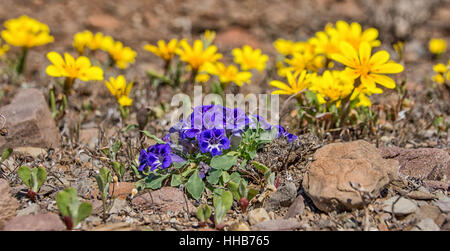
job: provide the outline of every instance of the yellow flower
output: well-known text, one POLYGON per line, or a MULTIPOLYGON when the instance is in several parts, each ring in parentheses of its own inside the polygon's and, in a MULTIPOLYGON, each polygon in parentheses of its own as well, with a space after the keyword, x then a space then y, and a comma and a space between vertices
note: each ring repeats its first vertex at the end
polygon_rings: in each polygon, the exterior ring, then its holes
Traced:
POLYGON ((288 81, 288 83, 287 84, 277 80, 274 80, 270 82, 270 86, 271 85, 280 89, 272 92, 272 94, 277 95, 277 94, 282 95, 292 95, 296 94, 305 89, 309 87, 313 78, 315 77, 315 74, 310 74, 305 70, 300 73, 296 71, 293 75, 291 72, 287 72, 286 77, 288 81))
POLYGON ((222 58, 222 54, 217 53, 217 46, 211 45, 204 49, 204 43, 200 40, 196 40, 192 47, 183 39, 180 43, 180 48, 176 49, 176 53, 180 56, 180 60, 188 63, 194 72, 198 72, 202 66, 209 62, 210 63, 214 63, 218 60, 222 58))
POLYGON ((133 100, 129 98, 129 94, 133 85, 133 82, 127 83, 125 77, 122 75, 120 75, 116 78, 110 77, 109 81, 105 81, 105 84, 111 93, 111 94, 117 98, 118 102, 122 107, 129 106, 132 104, 133 100))
POLYGON ((328 70, 324 72, 322 76, 318 76, 313 79, 311 87, 309 89, 317 94, 318 101, 321 104, 329 102, 333 102, 341 100, 348 96, 352 92, 354 80, 350 79, 346 75, 339 71, 334 71, 330 72, 328 70))
POLYGON ((278 39, 273 44, 273 45, 277 51, 281 54, 285 56, 295 54, 293 53, 300 52, 302 49, 302 42, 295 42, 290 40, 278 39))
POLYGON ((210 75, 205 73, 199 73, 201 74, 197 74, 196 79, 195 77, 196 82, 203 83, 207 83, 205 82, 209 81, 210 77, 210 75))
POLYGON ((97 32, 95 35, 94 34, 88 44, 89 49, 93 51, 98 50, 108 51, 115 45, 114 43, 114 39, 110 36, 106 36, 101 33, 102 32, 97 32))
POLYGON ((431 39, 429 42, 429 48, 430 52, 436 55, 437 55, 441 54, 445 52, 447 47, 446 41, 443 39, 431 39))
POLYGON ((443 75, 441 74, 436 74, 432 77, 432 81, 440 84, 444 84, 445 83, 445 79, 443 75))
POLYGON ((387 51, 379 51, 372 55, 371 54, 372 47, 366 42, 362 42, 360 46, 359 51, 355 50, 353 46, 346 42, 342 42, 340 46, 341 54, 334 54, 330 57, 334 60, 343 64, 347 67, 345 71, 347 75, 353 79, 360 78, 360 83, 359 89, 366 89, 370 92, 375 93, 380 93, 383 91, 376 87, 376 83, 391 89, 395 87, 395 81, 391 78, 382 74, 393 74, 402 72, 405 68, 401 65, 389 60, 390 56, 387 51))
POLYGON ((86 47, 90 44, 93 39, 93 35, 92 32, 85 30, 87 31, 80 32, 75 34, 74 37, 73 46, 77 51, 80 54, 84 54, 85 50, 86 47))
POLYGON ((262 54, 261 50, 257 49, 253 50, 250 46, 246 45, 241 49, 239 48, 233 49, 232 54, 234 55, 234 59, 235 63, 240 64, 241 68, 245 71, 253 69, 255 69, 259 71, 263 71, 269 58, 268 57, 267 55, 262 54))
POLYGON ((28 48, 44 45, 48 43, 53 42, 54 38, 49 34, 50 31, 48 26, 38 21, 27 16, 21 16, 20 18, 7 20, 4 24, 5 29, 1 33, 2 38, 9 44, 13 46, 28 48))
POLYGON ((0 56, 3 56, 7 51, 8 53, 9 47, 9 46, 5 44, 3 45, 2 46, 2 42, 0 39, 0 56))
POLYGON ((179 44, 176 38, 171 40, 166 45, 166 42, 162 40, 157 41, 157 46, 151 45, 149 44, 145 45, 144 49, 163 59, 164 61, 169 62, 171 61, 174 56, 179 44))
POLYGON ((137 54, 136 52, 129 47, 124 47, 122 43, 118 41, 112 44, 108 50, 108 52, 113 60, 114 60, 116 66, 121 69, 125 69, 128 68, 129 64, 135 62, 135 58, 137 54))
POLYGON ((209 30, 205 30, 204 35, 203 33, 203 38, 206 43, 208 44, 212 44, 214 41, 216 36, 216 32, 214 31, 209 30))
POLYGON ((328 57, 333 54, 335 53, 339 53, 340 52, 339 45, 340 41, 335 37, 329 37, 327 33, 326 33, 322 31, 321 32, 317 32, 315 37, 311 38, 309 41, 310 44, 313 45, 317 54, 322 54, 327 56, 328 57))
POLYGON ((432 77, 432 81, 441 84, 445 83, 446 79, 448 82, 450 79, 450 60, 448 66, 447 66, 444 64, 440 63, 433 66, 433 70, 436 74, 432 77))
POLYGON ((233 82, 237 84, 239 86, 241 86, 246 83, 250 83, 250 78, 251 80, 252 74, 249 72, 239 72, 238 68, 234 65, 225 66, 223 63, 218 62, 214 64, 211 63, 207 63, 203 68, 203 70, 213 75, 218 76, 221 83, 226 84, 233 82))
POLYGON ((286 58, 285 61, 288 65, 279 64, 278 74, 283 77, 286 76, 287 72, 301 72, 304 70, 308 70, 313 72, 317 72, 321 69, 325 67, 325 57, 310 52, 310 50, 307 50, 303 53, 294 53, 292 58, 286 58))
POLYGON ((69 54, 64 52, 64 60, 59 53, 55 52, 48 52, 47 57, 52 64, 47 67, 46 72, 49 76, 58 77, 66 77, 72 79, 79 79, 83 81, 98 80, 103 80, 103 71, 100 67, 96 66, 91 66, 90 59, 84 56, 81 56, 76 59, 69 54))
POLYGON ((438 73, 446 73, 444 72, 448 71, 447 66, 441 63, 437 64, 433 66, 433 71, 437 72, 438 73))
POLYGON ((354 22, 350 24, 341 20, 336 22, 336 27, 334 28, 330 25, 327 26, 325 30, 331 38, 337 41, 344 41, 348 43, 354 47, 357 51, 361 43, 366 42, 372 47, 376 47, 380 46, 381 42, 377 40, 378 34, 378 30, 374 28, 370 28, 363 31, 361 25, 358 23, 354 22))

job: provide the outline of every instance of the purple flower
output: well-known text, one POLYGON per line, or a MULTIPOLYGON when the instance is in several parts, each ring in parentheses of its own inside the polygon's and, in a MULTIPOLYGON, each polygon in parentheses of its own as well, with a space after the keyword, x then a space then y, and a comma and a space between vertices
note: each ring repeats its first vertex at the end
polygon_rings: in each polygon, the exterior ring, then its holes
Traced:
POLYGON ((251 129, 255 129, 258 128, 258 124, 260 129, 261 128, 265 130, 270 130, 272 129, 272 125, 271 125, 267 122, 265 120, 262 116, 258 115, 252 115, 251 118, 249 125, 251 129))
POLYGON ((150 170, 153 171, 158 168, 165 169, 169 167, 172 163, 172 156, 171 152, 172 150, 169 144, 158 144, 151 146, 145 151, 144 149, 140 151, 139 162, 140 162, 138 171, 144 171, 148 167, 150 167, 150 170))
POLYGON ((243 111, 237 108, 232 109, 228 108, 225 108, 225 120, 224 122, 226 129, 230 129, 234 131, 240 131, 244 130, 247 125, 249 124, 250 120, 245 114, 243 111))
POLYGON ((278 134, 279 139, 281 137, 287 138, 290 144, 293 141, 298 139, 298 137, 292 134, 287 132, 285 128, 280 125, 277 126, 279 131, 278 134))
POLYGON ((203 162, 200 162, 199 167, 199 176, 203 179, 204 179, 206 174, 208 173, 211 168, 210 166, 203 162))
POLYGON ((227 137, 224 129, 208 129, 210 130, 205 130, 200 133, 197 138, 199 145, 200 151, 203 153, 209 152, 213 156, 220 155, 222 154, 222 150, 225 150, 230 148, 230 141, 227 137))

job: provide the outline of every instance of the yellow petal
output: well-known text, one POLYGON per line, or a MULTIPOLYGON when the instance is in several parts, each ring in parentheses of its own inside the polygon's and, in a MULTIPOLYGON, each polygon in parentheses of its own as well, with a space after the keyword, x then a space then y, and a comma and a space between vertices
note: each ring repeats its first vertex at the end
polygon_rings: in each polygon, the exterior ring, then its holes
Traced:
POLYGON ((370 71, 374 73, 391 74, 399 73, 403 71, 404 69, 404 67, 400 64, 392 62, 376 66, 371 68, 370 71))
POLYGON ((47 57, 52 64, 57 66, 61 66, 65 64, 63 59, 61 55, 59 53, 55 52, 49 52, 47 55, 47 57))
POLYGON ((377 83, 387 88, 391 89, 395 88, 395 81, 391 78, 387 76, 383 75, 375 74, 370 74, 370 77, 377 83))

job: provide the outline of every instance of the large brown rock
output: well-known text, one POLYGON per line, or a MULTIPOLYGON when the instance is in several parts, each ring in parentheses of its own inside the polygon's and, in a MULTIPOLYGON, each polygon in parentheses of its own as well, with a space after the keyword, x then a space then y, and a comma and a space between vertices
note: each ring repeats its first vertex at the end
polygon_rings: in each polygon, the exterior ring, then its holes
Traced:
POLYGON ((10 187, 7 181, 3 179, 0 179, 0 229, 2 229, 4 223, 15 215, 16 211, 18 207, 18 201, 9 194, 10 187))
POLYGON ((132 204, 135 206, 139 206, 148 209, 158 209, 164 212, 169 212, 179 213, 185 211, 185 213, 189 207, 189 212, 195 212, 196 209, 185 195, 179 189, 172 187, 162 187, 161 189, 144 194, 137 197, 132 200, 132 204))
POLYGON ((0 114, 4 115, 6 119, 6 123, 5 126, 8 131, 8 135, 5 137, 0 137, 0 151, 2 151, 6 148, 25 147, 59 147, 61 140, 60 135, 45 99, 42 93, 36 89, 21 89, 14 98, 10 104, 0 108, 0 114))
POLYGON ((8 231, 61 231, 66 229, 65 225, 61 220, 59 216, 53 213, 48 213, 46 214, 28 215, 18 216, 10 220, 5 226, 3 230, 8 231))
POLYGON ((383 157, 387 159, 395 159, 399 161, 400 167, 400 173, 403 175, 426 180, 432 180, 436 181, 447 182, 450 176, 450 156, 448 152, 440 149, 431 148, 409 149, 405 149, 397 147, 388 147, 380 149, 383 157))
POLYGON ((374 197, 378 196, 380 191, 392 180, 398 178, 398 161, 394 160, 383 159, 377 148, 365 141, 360 140, 355 142, 329 144, 318 150, 314 155, 314 160, 303 181, 303 186, 307 194, 318 208, 323 211, 328 212, 335 210, 349 210, 362 207, 363 203, 362 199, 358 191, 353 188, 349 183, 359 184, 361 190, 369 192, 374 197))

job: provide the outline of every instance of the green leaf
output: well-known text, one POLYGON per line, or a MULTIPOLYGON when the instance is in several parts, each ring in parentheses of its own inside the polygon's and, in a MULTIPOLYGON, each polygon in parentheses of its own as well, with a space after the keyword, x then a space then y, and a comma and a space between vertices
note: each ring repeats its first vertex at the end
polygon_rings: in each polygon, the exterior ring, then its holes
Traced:
POLYGON ((212 185, 216 185, 218 183, 220 176, 221 178, 222 172, 221 170, 213 169, 208 173, 208 176, 206 178, 208 182, 212 185))
POLYGON ((30 189, 32 188, 31 179, 31 169, 29 167, 25 166, 21 166, 18 170, 18 176, 26 186, 30 189))
POLYGON ((186 161, 183 161, 185 162, 174 162, 173 164, 173 168, 175 169, 179 169, 184 167, 190 162, 186 161))
POLYGON ((137 179, 143 179, 144 177, 142 174, 135 165, 130 165, 130 167, 135 175, 137 179))
POLYGON ((37 169, 37 190, 39 191, 40 189, 47 179, 47 173, 45 168, 44 167, 40 167, 38 168, 37 169))
POLYGON ((77 216, 76 223, 74 223, 74 226, 79 225, 77 224, 87 218, 91 214, 92 210, 92 206, 90 203, 84 202, 79 205, 77 216))
POLYGON ((206 204, 204 205, 200 205, 197 212, 197 216, 200 221, 203 222, 207 221, 208 219, 211 215, 211 208, 206 204))
POLYGON ((101 150, 104 155, 108 158, 112 157, 110 155, 110 149, 108 148, 102 148, 101 150))
POLYGON ((99 170, 99 174, 96 177, 96 179, 99 189, 104 197, 105 197, 105 199, 108 194, 109 190, 109 186, 111 179, 111 174, 110 170, 104 167, 99 170))
POLYGON ((172 175, 171 180, 171 186, 173 187, 177 187, 181 185, 182 183, 182 179, 181 175, 177 174, 173 174, 175 175, 172 175))
POLYGON ((151 173, 145 180, 145 187, 150 189, 155 190, 161 188, 162 184, 163 181, 168 178, 169 174, 163 175, 151 173))
POLYGON ((112 167, 115 173, 121 178, 123 177, 125 170, 125 169, 124 165, 115 161, 112 161, 112 167))
POLYGON ((186 184, 187 191, 188 191, 190 195, 196 200, 200 199, 205 187, 205 185, 197 170, 191 175, 191 176, 186 184))
POLYGON ((79 205, 73 205, 71 204, 76 204, 78 202, 76 193, 75 189, 71 188, 67 188, 57 193, 56 198, 56 202, 58 209, 62 215, 63 216, 67 216, 72 217, 72 214, 70 208, 74 207, 79 205))
POLYGON ((235 181, 230 181, 227 185, 228 189, 232 192, 233 196, 237 202, 238 201, 242 198, 241 197, 239 191, 239 187, 238 183, 234 182, 235 181))
POLYGON ((115 154, 119 151, 122 145, 122 143, 119 139, 119 141, 115 142, 112 148, 112 152, 115 154))
POLYGON ((237 172, 233 172, 230 176, 230 180, 236 183, 239 183, 241 179, 241 175, 237 172))
POLYGON ((226 191, 221 195, 219 195, 215 194, 213 198, 213 202, 215 210, 215 218, 216 224, 220 224, 223 220, 228 210, 230 210, 232 205, 233 200, 233 196, 231 192, 230 191, 226 191))
POLYGON ((260 191, 252 188, 251 188, 249 189, 248 190, 248 198, 247 196, 248 201, 249 201, 255 197, 259 192, 260 191))
POLYGON ((134 124, 130 124, 126 126, 122 131, 125 133, 126 133, 130 130, 138 127, 138 125, 134 124))
POLYGON ((247 186, 246 182, 242 179, 240 183, 239 184, 239 193, 241 198, 247 198, 248 194, 247 190, 247 186))
POLYGON ((151 139, 155 140, 158 144, 166 144, 166 142, 160 139, 156 136, 145 130, 144 130, 142 131, 141 131, 144 135, 151 139))
POLYGON ((268 167, 261 163, 256 161, 251 161, 252 165, 262 174, 264 175, 265 174, 268 172, 270 172, 270 169, 268 167))
POLYGON ((221 176, 223 184, 225 184, 229 182, 230 180, 230 174, 229 176, 228 172, 224 171, 222 172, 222 176, 221 176))
POLYGON ((233 166, 237 164, 237 156, 223 155, 221 156, 214 156, 211 161, 211 165, 210 163, 211 168, 216 169, 224 170, 224 171, 228 170, 233 166))
POLYGON ((2 154, 1 161, 3 162, 12 154, 13 150, 12 148, 8 148, 4 150, 2 154))

